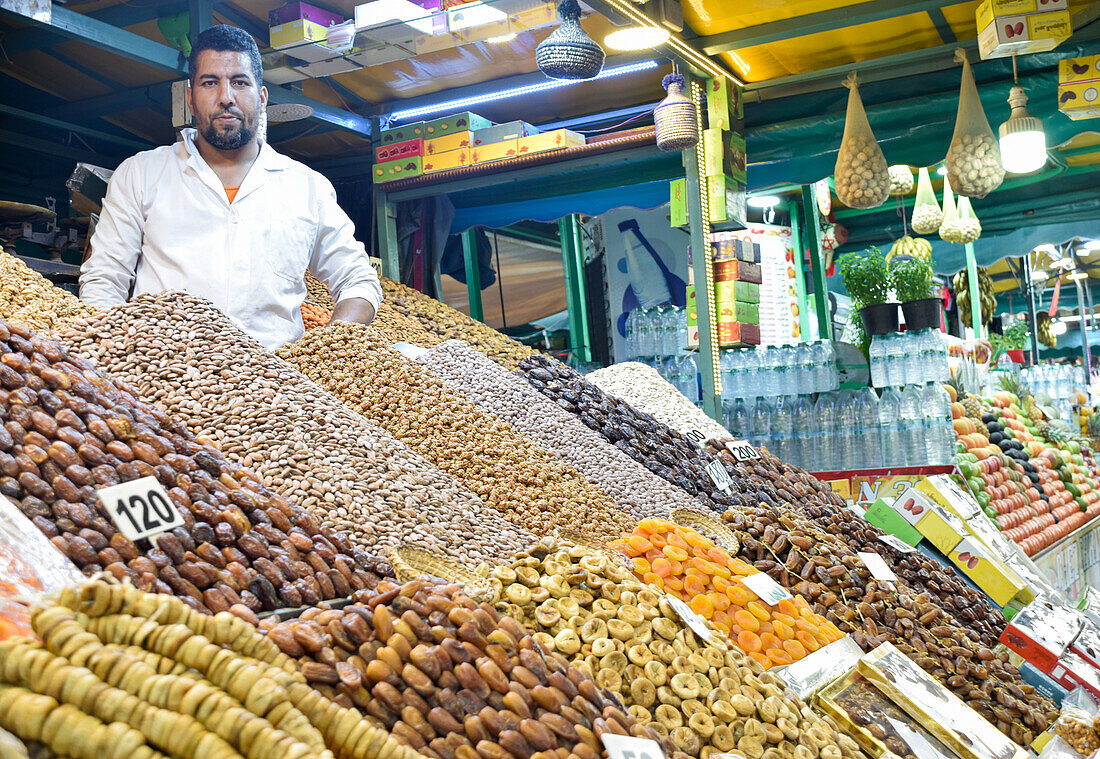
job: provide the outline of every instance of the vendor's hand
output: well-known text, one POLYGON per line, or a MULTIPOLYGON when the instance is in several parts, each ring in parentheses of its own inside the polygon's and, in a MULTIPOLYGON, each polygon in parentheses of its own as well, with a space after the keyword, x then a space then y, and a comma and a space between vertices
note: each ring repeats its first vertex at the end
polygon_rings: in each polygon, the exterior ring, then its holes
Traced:
POLYGON ((364 324, 368 324, 375 318, 375 307, 368 301, 361 298, 351 298, 340 301, 334 308, 329 324, 340 321, 364 324))

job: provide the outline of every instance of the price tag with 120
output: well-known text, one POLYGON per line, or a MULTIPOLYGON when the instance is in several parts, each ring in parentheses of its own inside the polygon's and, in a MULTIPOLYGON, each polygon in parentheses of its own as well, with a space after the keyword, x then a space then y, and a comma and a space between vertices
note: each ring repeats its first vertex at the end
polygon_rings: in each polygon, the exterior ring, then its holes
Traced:
POLYGON ((602 735, 601 739, 608 753, 608 759, 666 759, 664 752, 656 741, 629 736, 624 736, 608 732, 602 735))
POLYGON ((122 534, 132 541, 151 537, 185 524, 175 504, 155 477, 149 476, 97 490, 97 495, 104 505, 112 521, 122 534))

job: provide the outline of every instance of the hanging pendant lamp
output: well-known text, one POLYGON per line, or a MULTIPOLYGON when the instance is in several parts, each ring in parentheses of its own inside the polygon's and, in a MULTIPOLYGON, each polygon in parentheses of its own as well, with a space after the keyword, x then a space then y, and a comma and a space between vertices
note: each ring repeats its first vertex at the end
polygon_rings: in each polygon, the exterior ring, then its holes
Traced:
POLYGON ((578 0, 562 0, 557 9, 562 22, 536 49, 536 61, 539 68, 546 76, 555 79, 580 80, 592 79, 601 72, 605 56, 603 49, 586 34, 579 22, 581 10, 578 0))
POLYGON ((675 73, 664 76, 662 84, 669 94, 654 109, 653 113, 656 130, 656 144, 661 151, 675 151, 688 149, 699 142, 699 130, 694 103, 680 92, 686 82, 682 75, 675 73))

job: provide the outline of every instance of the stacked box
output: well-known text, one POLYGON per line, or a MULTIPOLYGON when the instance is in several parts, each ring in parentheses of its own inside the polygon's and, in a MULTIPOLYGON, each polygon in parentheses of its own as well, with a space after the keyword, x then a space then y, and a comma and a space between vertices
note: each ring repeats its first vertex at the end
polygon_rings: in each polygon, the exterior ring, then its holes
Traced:
POLYGON ((423 174, 466 167, 472 164, 472 150, 468 148, 461 148, 425 156, 423 160, 423 174))
POLYGON ((1058 102, 1060 111, 1072 120, 1100 117, 1100 54, 1080 58, 1064 59, 1059 62, 1058 102))
POLYGON ((380 139, 383 145, 402 142, 417 139, 423 139, 424 133, 425 122, 414 122, 409 124, 382 130, 381 132, 380 139))
POLYGON ((518 138, 518 153, 523 155, 585 145, 587 141, 583 135, 566 129, 559 129, 518 138))
POLYGON ((474 146, 480 146, 507 140, 516 140, 520 138, 539 134, 538 128, 525 122, 517 120, 479 129, 474 130, 474 146))
POLYGON ((485 144, 477 145, 471 149, 472 163, 483 163, 514 158, 518 157, 518 139, 507 139, 485 144))
POLYGON ((426 155, 431 155, 464 149, 470 149, 473 145, 473 131, 457 131, 434 137, 426 137, 424 151, 426 155))
POLYGON ((383 183, 418 176, 423 173, 423 157, 416 157, 374 164, 373 175, 375 183, 383 183))
POLYGON ((424 123, 424 137, 429 140, 457 132, 469 132, 490 127, 493 123, 485 118, 471 112, 462 112, 424 123))
POLYGON ((1067 0, 985 0, 976 9, 976 20, 980 56, 983 60, 1014 55, 1050 51, 1071 36, 1072 28, 1067 0))
POLYGON ((752 244, 741 240, 724 240, 715 255, 714 268, 714 294, 718 323, 718 339, 720 347, 732 347, 759 343, 759 290, 762 277, 759 264, 739 259, 736 249, 752 244))
POLYGON ((376 163, 382 163, 401 160, 425 155, 425 144, 423 139, 414 139, 401 142, 384 144, 376 148, 376 163))

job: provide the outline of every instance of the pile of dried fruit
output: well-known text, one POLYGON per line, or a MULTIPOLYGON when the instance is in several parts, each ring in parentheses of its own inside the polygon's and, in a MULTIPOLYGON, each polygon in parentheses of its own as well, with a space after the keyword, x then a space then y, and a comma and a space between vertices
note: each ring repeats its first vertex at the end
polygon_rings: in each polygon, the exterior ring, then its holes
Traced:
POLYGON ((534 350, 522 344, 452 308, 413 289, 394 281, 383 277, 382 282, 385 301, 400 313, 419 323, 427 331, 438 336, 441 340, 456 339, 466 342, 503 366, 514 369, 520 360, 527 356, 535 354, 534 350))
POLYGON ((54 332, 62 326, 93 313, 95 309, 83 303, 73 295, 55 286, 16 257, 6 252, 0 252, 0 316, 9 321, 17 322, 39 332, 54 332))
POLYGON ((651 518, 642 520, 630 535, 611 544, 632 560, 635 575, 648 584, 660 588, 688 603, 692 610, 711 622, 736 643, 738 647, 766 669, 791 663, 843 637, 843 633, 833 624, 814 612, 801 594, 780 602, 773 609, 740 580, 760 572, 744 561, 736 559, 694 530, 663 520, 651 518))
MULTIPOLYGON (((397 741, 432 759, 549 759, 553 757, 593 759, 606 755, 599 738, 606 732, 662 740, 659 735, 641 725, 587 675, 569 665, 561 655, 544 650, 514 619, 500 616, 491 606, 475 602, 456 586, 419 578, 403 585, 381 584, 375 593, 357 595, 357 602, 340 610, 310 609, 298 620, 269 625, 267 638, 298 663, 307 680, 326 696, 361 708, 368 723, 387 729, 397 741)), ((678 757, 666 744, 669 757, 678 757)))
POLYGON ((184 420, 240 464, 257 470, 267 487, 314 512, 326 527, 346 532, 356 545, 378 549, 408 544, 450 555, 470 565, 512 552, 532 538, 510 524, 456 482, 381 429, 355 413, 250 338, 207 301, 179 292, 142 296, 127 304, 106 310, 66 336, 84 354, 184 420))
POLYGON ((328 323, 332 315, 330 311, 305 301, 301 308, 304 326, 306 330, 323 327, 328 323))
POLYGON ((362 325, 341 323, 324 330, 307 334, 301 340, 280 350, 278 354, 371 420, 453 476, 515 524, 528 528, 537 534, 547 534, 556 529, 573 530, 596 536, 616 536, 633 527, 633 521, 616 508, 612 500, 568 466, 507 424, 479 410, 426 369, 387 346, 362 325))
POLYGON ((613 498, 619 507, 637 518, 653 515, 667 515, 676 508, 704 508, 688 495, 650 472, 521 379, 460 341, 448 341, 420 358, 419 362, 457 389, 482 410, 496 416, 550 450, 613 498))
POLYGON ((213 617, 196 614, 177 599, 143 593, 131 587, 97 582, 63 591, 57 603, 35 609, 33 627, 41 642, 16 637, 0 644, 0 726, 22 740, 43 743, 58 756, 76 759, 242 759, 416 759, 417 753, 393 740, 385 731, 363 721, 358 712, 338 706, 310 687, 295 665, 251 625, 225 612, 213 617))
POLYGON ((144 589, 176 594, 196 608, 220 611, 240 604, 255 612, 339 597, 372 585, 386 565, 351 546, 343 534, 326 532, 304 509, 267 490, 252 473, 228 462, 219 451, 193 438, 184 426, 96 370, 87 360, 69 355, 61 345, 0 321, 0 400, 7 420, 0 431, 0 493, 17 502, 22 512, 87 574, 105 570, 144 589), (186 525, 156 536, 153 549, 144 552, 117 530, 95 492, 99 488, 149 476, 155 477, 168 492, 186 525))
POLYGON ((491 576, 498 595, 497 608, 536 630, 535 639, 547 649, 557 651, 594 676, 598 685, 619 694, 636 720, 669 737, 678 750, 705 759, 717 753, 739 752, 740 756, 760 758, 770 749, 780 756, 863 756, 854 742, 801 702, 785 696, 781 682, 739 651, 700 640, 680 619, 663 593, 644 584, 607 555, 567 543, 544 542, 532 547, 507 566, 497 567, 491 576))

